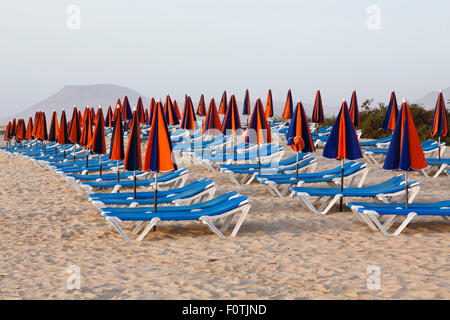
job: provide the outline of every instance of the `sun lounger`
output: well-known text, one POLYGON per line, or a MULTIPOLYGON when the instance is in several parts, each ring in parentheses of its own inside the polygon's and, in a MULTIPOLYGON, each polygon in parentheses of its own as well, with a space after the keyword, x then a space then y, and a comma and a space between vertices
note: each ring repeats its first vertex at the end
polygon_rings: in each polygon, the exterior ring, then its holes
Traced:
MULTIPOLYGON (((117 173, 104 173, 100 176, 99 174, 93 174, 89 175, 85 174, 69 174, 64 177, 64 180, 75 188, 78 192, 82 192, 78 184, 81 182, 92 181, 100 182, 98 181, 117 181, 117 173)), ((147 179, 152 177, 153 173, 149 172, 137 171, 135 176, 139 179, 147 179)), ((134 173, 130 171, 119 172, 119 180, 129 179, 133 178, 134 173)))
MULTIPOLYGON (((108 188, 113 188, 112 193, 119 192, 120 189, 126 187, 134 187, 134 181, 130 179, 131 180, 111 181, 88 181, 80 182, 79 185, 80 189, 85 189, 88 193, 92 193, 92 189, 101 188, 103 189, 108 188)), ((162 175, 158 176, 158 188, 171 188, 180 187, 184 185, 188 177, 187 173, 187 169, 183 168, 175 171, 168 172, 162 175)), ((153 189, 155 185, 155 178, 149 179, 136 179, 136 187, 148 187, 149 189, 153 189)))
POLYGON ((393 203, 387 204, 351 202, 347 204, 356 215, 370 227, 373 231, 380 230, 385 236, 398 236, 406 227, 415 216, 439 216, 448 221, 448 217, 450 216, 450 200, 432 203, 413 203, 408 205, 408 209, 406 209, 404 203, 393 203), (404 217, 403 221, 394 232, 388 232, 398 217, 404 217), (387 216, 388 218, 383 222, 381 216, 387 216))
POLYGON ((313 172, 317 166, 317 159, 308 156, 305 160, 299 161, 298 165, 295 163, 288 166, 282 167, 278 166, 275 162, 273 167, 266 167, 259 169, 258 168, 238 169, 227 167, 229 168, 223 168, 219 167, 220 171, 226 174, 231 181, 237 185, 246 184, 250 184, 254 179, 256 175, 260 175, 262 174, 266 175, 283 174, 295 173, 298 166, 299 173, 313 172))
MULTIPOLYGON (((261 174, 255 174, 254 178, 264 185, 273 196, 278 196, 283 199, 291 187, 296 185, 300 186, 306 183, 316 183, 325 182, 329 184, 333 184, 340 183, 341 171, 341 166, 338 166, 332 169, 319 172, 301 173, 296 179, 296 174, 271 174, 267 175, 261 174)), ((359 187, 363 185, 369 169, 366 164, 362 162, 351 161, 344 164, 344 175, 345 179, 344 182, 346 186, 351 186, 355 185, 359 187), (360 178, 358 183, 356 185, 356 178, 360 178)))
MULTIPOLYGON (((374 185, 357 188, 345 188, 341 192, 340 187, 334 188, 317 188, 297 187, 291 188, 291 198, 295 199, 302 205, 314 213, 323 215, 327 213, 340 198, 345 197, 353 197, 374 198, 389 204, 389 199, 401 195, 405 194, 405 184, 403 175, 399 175, 381 183, 374 185), (312 202, 308 199, 311 197, 319 197, 316 201, 312 202), (320 205, 319 203, 322 198, 326 198, 320 205), (315 207, 319 204, 319 208, 315 207)), ((409 191, 409 202, 413 202, 413 201, 420 189, 420 183, 415 181, 408 181, 409 191)))
POLYGON ((427 177, 429 177, 429 175, 435 167, 439 167, 433 176, 433 178, 437 178, 440 174, 444 172, 449 165, 450 167, 450 158, 441 158, 440 160, 437 158, 427 158, 426 160, 427 164, 427 168, 421 170, 422 173, 427 177))
MULTIPOLYGON (((377 160, 376 156, 381 157, 383 160, 388 151, 388 148, 361 148, 364 154, 366 159, 374 164, 379 167, 383 167, 381 161, 377 160)), ((436 141, 429 139, 421 144, 423 151, 425 155, 430 157, 437 153, 439 149, 439 145, 436 141)), ((445 143, 441 143, 441 156, 445 150, 445 143)))
POLYGON ((127 242, 132 241, 121 226, 121 222, 134 222, 138 223, 130 234, 138 234, 142 227, 144 222, 149 223, 134 241, 141 241, 147 234, 158 222, 165 221, 200 221, 205 224, 216 234, 222 239, 225 238, 223 231, 227 230, 236 214, 241 213, 230 236, 235 237, 251 207, 247 197, 240 195, 235 192, 231 192, 205 202, 187 206, 158 207, 155 213, 152 207, 120 208, 100 208, 101 213, 105 218, 119 233, 127 242), (222 219, 224 220, 220 231, 214 223, 222 219))
MULTIPOLYGON (((197 161, 213 172, 216 172, 215 165, 217 166, 224 163, 226 164, 237 163, 258 163, 258 149, 249 152, 241 153, 230 153, 224 154, 206 155, 202 157, 198 157, 197 161)), ((282 145, 275 145, 271 144, 269 145, 265 145, 260 147, 261 153, 261 163, 275 162, 280 160, 284 152, 282 145)))
POLYGON ((383 138, 367 141, 360 141, 360 146, 363 147, 373 147, 384 148, 389 145, 392 139, 392 135, 390 135, 388 136, 383 138))

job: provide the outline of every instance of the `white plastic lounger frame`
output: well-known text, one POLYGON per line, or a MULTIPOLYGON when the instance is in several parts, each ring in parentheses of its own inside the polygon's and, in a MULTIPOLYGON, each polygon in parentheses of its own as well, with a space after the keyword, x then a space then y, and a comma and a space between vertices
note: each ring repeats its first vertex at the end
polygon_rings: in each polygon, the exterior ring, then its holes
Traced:
MULTIPOLYGON (((74 177, 70 176, 64 176, 64 180, 69 184, 73 186, 79 193, 82 193, 83 191, 78 184, 79 184, 81 180, 79 179, 75 179, 74 177)), ((143 173, 135 176, 138 178, 141 179, 150 179, 154 174, 150 172, 145 172, 143 173)), ((133 179, 133 176, 129 176, 129 177, 121 179, 122 180, 129 180, 133 179)), ((100 178, 99 178, 95 180, 97 182, 104 181, 100 178)), ((103 173, 106 174, 108 173, 103 173)))
MULTIPOLYGON (((181 199, 177 199, 173 201, 173 204, 180 206, 191 205, 196 203, 203 202, 210 200, 214 197, 216 190, 216 188, 213 182, 202 191, 190 197, 181 199)), ((91 201, 92 205, 99 209, 105 207, 104 203, 103 202, 99 200, 94 200, 96 201, 91 201)), ((138 207, 140 203, 136 202, 131 202, 133 203, 130 203, 129 207, 138 207)), ((125 205, 121 207, 126 207, 126 205, 125 205)), ((170 197, 170 195, 167 196, 170 197)))
MULTIPOLYGON (((168 181, 158 181, 158 190, 166 190, 180 187, 184 186, 184 185, 187 180, 189 176, 187 171, 186 171, 184 172, 183 172, 178 176, 168 181)), ((85 189, 88 194, 93 193, 94 188, 88 185, 80 185, 81 188, 85 189)), ((123 187, 119 184, 118 184, 113 187, 111 193, 117 193, 123 187)), ((154 190, 155 186, 155 182, 153 182, 147 186, 141 186, 141 188, 152 190, 154 190)))
MULTIPOLYGON (((365 163, 361 168, 361 169, 354 173, 345 177, 347 178, 344 180, 345 186, 349 187, 351 186, 362 187, 369 171, 369 169, 365 163), (356 178, 360 177, 358 182, 356 185, 356 178), (350 180, 347 179, 350 178, 350 180)), ((284 185, 279 185, 274 181, 266 180, 263 184, 271 194, 275 197, 277 196, 281 198, 285 198, 287 193, 294 184, 286 184, 282 187, 284 185)), ((325 182, 331 186, 340 185, 340 178, 336 178, 331 181, 325 182)), ((304 181, 300 181, 296 185, 298 188, 304 184, 304 181)), ((334 176, 334 174, 333 174, 329 176, 334 176)), ((325 178, 328 176, 322 176, 325 178)))
MULTIPOLYGON (((225 168, 220 171, 225 173, 231 182, 237 185, 242 185, 244 184, 249 185, 254 180, 256 175, 260 174, 260 171, 256 170, 253 174, 236 174, 231 170, 225 168)), ((300 168, 299 169, 299 173, 313 172, 317 169, 318 161, 315 159, 308 164, 300 168)), ((288 170, 283 173, 289 174, 297 172, 294 168, 293 170, 288 170)), ((264 170, 271 170, 271 168, 262 168, 262 173, 264 173, 264 170)), ((280 169, 284 168, 281 165, 279 168, 280 169)), ((305 160, 309 158, 305 158, 305 160)))
MULTIPOLYGON (((208 226, 212 232, 213 232, 221 239, 225 239, 223 232, 227 230, 236 214, 241 213, 230 236, 235 238, 251 207, 251 206, 246 199, 240 206, 222 214, 214 216, 203 216, 199 218, 200 221, 208 226), (219 230, 214 223, 221 219, 225 219, 219 230)), ((130 239, 130 238, 120 225, 121 221, 118 217, 109 216, 105 218, 119 233, 127 242, 137 241, 141 241, 156 224, 162 220, 157 217, 150 220, 144 230, 139 234, 139 231, 143 228, 143 223, 138 223, 131 233, 131 234, 135 235, 140 234, 135 240, 130 239)))
MULTIPOLYGON (((386 236, 398 236, 407 226, 411 222, 413 218, 417 216, 417 213, 411 212, 405 216, 401 224, 397 228, 393 233, 388 231, 393 225, 395 221, 399 216, 394 214, 392 215, 383 222, 379 219, 380 215, 376 211, 372 210, 363 210, 362 214, 359 210, 358 212, 359 206, 352 206, 351 208, 352 210, 360 220, 366 223, 373 232, 379 230, 386 236)), ((448 221, 448 216, 441 216, 444 220, 448 221)))
MULTIPOLYGON (((444 164, 441 164, 436 172, 432 177, 434 179, 435 179, 442 173, 447 169, 448 165, 447 163, 442 163, 444 164)), ((422 172, 425 177, 430 177, 430 172, 434 169, 432 168, 437 166, 428 166, 425 168, 420 170, 420 172, 422 172)))
MULTIPOLYGON (((305 207, 315 214, 324 215, 333 207, 336 202, 342 198, 342 194, 338 193, 333 196, 319 196, 313 203, 309 199, 310 195, 305 192, 291 192, 291 198, 296 199, 298 203, 305 207), (325 199, 320 205, 320 200, 325 197, 325 199), (317 209, 316 206, 320 206, 317 209)), ((389 199, 405 194, 405 190, 396 192, 387 194, 381 193, 376 195, 375 198, 385 203, 389 203, 389 199)), ((420 190, 420 183, 416 182, 408 188, 409 196, 409 203, 412 203, 415 198, 420 190)), ((401 183, 404 184, 404 182, 401 183)))

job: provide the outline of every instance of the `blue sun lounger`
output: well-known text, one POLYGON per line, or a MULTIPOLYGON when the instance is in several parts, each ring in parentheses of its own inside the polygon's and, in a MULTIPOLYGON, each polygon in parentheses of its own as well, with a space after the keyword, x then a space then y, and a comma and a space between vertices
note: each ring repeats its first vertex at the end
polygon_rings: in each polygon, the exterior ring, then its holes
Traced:
POLYGON ((383 138, 367 141, 360 141, 360 146, 363 147, 374 147, 383 148, 390 143, 392 139, 392 135, 390 135, 388 136, 383 138))
POLYGON ((450 158, 441 158, 440 160, 437 158, 426 158, 427 166, 427 168, 422 169, 421 172, 427 177, 429 177, 429 173, 433 170, 434 167, 439 167, 433 176, 433 178, 437 178, 440 174, 444 172, 449 165, 450 167, 450 158))
MULTIPOLYGON (((78 192, 82 192, 78 184, 81 182, 90 181, 117 181, 117 172, 115 173, 102 173, 102 175, 98 174, 67 174, 64 178, 64 180, 75 188, 78 192)), ((141 171, 136 171, 136 177, 139 179, 147 179, 152 177, 154 173, 141 171)), ((119 180, 129 179, 133 177, 134 173, 131 171, 124 171, 119 173, 119 180)))
POLYGON ((231 181, 237 185, 244 184, 250 184, 255 178, 255 176, 263 174, 264 175, 287 174, 291 173, 295 173, 298 166, 299 173, 314 172, 316 168, 318 163, 316 159, 312 157, 306 157, 306 159, 302 160, 297 163, 292 164, 288 166, 277 166, 277 163, 273 163, 274 167, 267 167, 259 169, 257 168, 242 169, 238 169, 222 168, 219 166, 220 171, 226 174, 231 181))
MULTIPOLYGON (((353 197, 374 198, 389 204, 388 199, 405 194, 405 184, 403 175, 399 175, 381 183, 373 185, 357 188, 345 188, 341 192, 340 187, 334 188, 318 188, 296 187, 291 188, 291 198, 295 199, 302 205, 314 213, 323 215, 327 213, 340 198, 345 197, 353 197), (319 197, 316 201, 312 202, 308 199, 311 197, 319 197), (322 198, 326 198, 320 205, 319 203, 322 198), (315 207, 319 204, 319 208, 315 207)), ((420 183, 415 181, 408 181, 409 192, 409 202, 413 202, 413 201, 420 189, 420 183)))
MULTIPOLYGON (((232 153, 209 155, 205 155, 202 157, 198 157, 197 161, 215 173, 214 163, 217 166, 222 163, 230 164, 234 162, 248 162, 257 163, 259 154, 258 149, 243 153, 232 153)), ((284 152, 281 145, 268 144, 270 145, 265 145, 260 148, 261 152, 261 162, 264 163, 271 162, 275 162, 280 160, 284 152)))
MULTIPOLYGON (((184 185, 188 177, 187 173, 187 169, 183 168, 174 171, 168 172, 162 175, 158 176, 158 188, 171 188, 180 187, 184 185)), ((98 188, 113 188, 112 193, 118 192, 121 188, 126 187, 133 187, 135 182, 131 179, 127 180, 115 181, 84 181, 79 183, 80 189, 85 189, 88 193, 92 193, 92 190, 98 188)), ((155 178, 149 179, 136 179, 136 187, 147 187, 150 189, 154 188, 155 184, 155 178)))
POLYGON ((432 203, 417 203, 409 204, 407 210, 404 203, 393 203, 387 204, 351 202, 347 203, 347 206, 364 222, 374 231, 380 230, 385 236, 398 236, 406 227, 415 216, 439 216, 448 221, 450 214, 450 200, 432 203), (394 232, 388 232, 398 217, 404 217, 403 221, 394 232), (389 217, 385 221, 381 221, 381 216, 385 216, 389 217))
MULTIPOLYGON (((96 172, 100 170, 100 165, 97 163, 92 163, 90 162, 87 168, 85 165, 81 165, 62 168, 54 169, 54 172, 59 175, 62 179, 64 179, 66 174, 74 174, 76 173, 81 174, 85 174, 89 172, 96 172)), ((117 170, 117 161, 109 160, 107 161, 102 163, 102 170, 107 170, 111 169, 113 170, 117 170)), ((119 168, 123 166, 123 160, 119 161, 119 168)))
MULTIPOLYGON (((388 151, 388 148, 362 148, 362 152, 363 152, 367 159, 377 166, 382 168, 382 164, 377 160, 375 156, 379 156, 384 159, 388 151)), ((439 149, 439 143, 430 139, 422 143, 421 143, 424 154, 430 156, 437 153, 439 149)), ((445 143, 441 143, 441 156, 445 150, 445 143)))
MULTIPOLYGON (((340 183, 341 170, 341 166, 334 167, 336 168, 317 172, 300 173, 297 179, 295 174, 271 174, 267 175, 261 174, 255 174, 255 179, 265 186, 270 193, 274 196, 279 196, 280 198, 284 198, 286 194, 292 186, 300 186, 306 183, 317 183, 324 182, 331 184, 340 183), (281 186, 285 186, 282 189, 281 186)), ((344 181, 347 186, 352 186, 358 177, 360 177, 359 181, 357 185, 358 187, 362 186, 367 176, 368 170, 367 164, 363 162, 350 161, 344 164, 344 175, 347 179, 344 181)))
MULTIPOLYGON (((272 167, 277 166, 280 168, 288 166, 296 163, 297 159, 297 155, 295 155, 288 158, 282 159, 278 162, 275 162, 261 163, 261 168, 274 168, 272 167)), ((236 170, 247 169, 258 169, 258 164, 250 163, 248 164, 223 164, 219 165, 219 168, 224 169, 236 170)), ((299 155, 298 160, 301 161, 311 156, 310 155, 309 153, 299 153, 299 155)))
POLYGON ((205 224, 216 234, 223 240, 225 237, 222 232, 228 229, 235 215, 241 213, 230 236, 235 237, 251 207, 248 201, 248 198, 235 192, 230 192, 205 202, 195 204, 187 206, 158 207, 155 213, 152 207, 120 208, 100 208, 101 213, 105 218, 119 233, 127 242, 133 241, 121 227, 121 222, 133 222, 138 223, 130 234, 138 234, 145 222, 149 223, 134 241, 141 241, 156 224, 161 221, 200 221, 205 224), (220 231, 213 223, 220 220, 224 220, 220 231))
MULTIPOLYGON (((204 178, 203 179, 190 183, 182 187, 158 192, 157 197, 157 204, 165 204, 188 205, 196 202, 210 200, 214 195, 216 190, 214 181, 204 178)), ((132 192, 120 193, 94 193, 89 195, 89 200, 95 207, 100 208, 113 205, 120 206, 128 206, 132 207, 153 205, 155 200, 153 191, 148 191, 146 192, 136 192, 136 199, 132 192)))

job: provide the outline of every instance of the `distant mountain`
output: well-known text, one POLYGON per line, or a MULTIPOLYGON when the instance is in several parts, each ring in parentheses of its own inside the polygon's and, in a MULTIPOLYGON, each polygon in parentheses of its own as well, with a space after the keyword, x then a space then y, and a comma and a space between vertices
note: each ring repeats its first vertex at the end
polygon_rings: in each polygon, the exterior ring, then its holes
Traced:
MULTIPOLYGON (((414 103, 420 105, 421 105, 426 109, 430 110, 435 108, 437 99, 439 92, 437 92, 433 91, 420 98, 413 102, 414 103)), ((447 104, 450 98, 450 87, 443 90, 442 90, 446 104, 447 104)))
POLYGON ((97 108, 100 104, 104 110, 110 106, 114 107, 117 100, 119 98, 123 101, 124 96, 127 96, 132 107, 136 105, 139 97, 142 97, 144 105, 148 107, 149 99, 141 94, 133 90, 126 87, 110 84, 97 84, 95 85, 67 85, 55 94, 39 102, 14 116, 16 118, 23 118, 27 120, 29 116, 33 116, 37 110, 43 110, 49 115, 55 110, 59 112, 61 109, 72 110, 74 105, 83 110, 85 106, 97 108))

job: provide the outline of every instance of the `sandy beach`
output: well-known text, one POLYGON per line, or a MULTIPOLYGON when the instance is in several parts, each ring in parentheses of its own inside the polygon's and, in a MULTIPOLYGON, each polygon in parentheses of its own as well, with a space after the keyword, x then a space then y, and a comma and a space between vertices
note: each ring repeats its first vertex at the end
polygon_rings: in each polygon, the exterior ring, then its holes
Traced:
MULTIPOLYGON (((162 223, 140 243, 126 243, 87 200, 87 194, 79 194, 69 185, 48 170, 37 168, 21 157, 14 159, 0 151, 0 225, 0 253, 0 299, 343 299, 450 299, 449 240, 450 225, 438 217, 416 218, 400 236, 388 238, 377 232, 372 232, 347 209, 343 212, 333 211, 325 216, 316 216, 298 205, 295 201, 272 198, 265 188, 257 183, 247 186, 234 186, 223 174, 213 174, 198 166, 188 166, 191 181, 207 176, 216 182, 217 194, 235 190, 249 197, 252 208, 236 238, 221 240, 200 222, 178 223, 162 223), (381 273, 381 287, 375 291, 367 288, 368 266, 379 266, 381 273), (69 290, 66 285, 71 264, 80 267, 80 289, 69 290)), ((443 175, 437 179, 426 178, 412 173, 411 177, 420 181, 423 186, 415 202, 437 201, 449 198, 450 179, 443 175)), ((365 184, 378 182, 392 177, 393 173, 384 172, 372 166, 365 184)), ((319 160, 318 171, 339 165, 337 161, 323 159, 321 150, 313 155, 319 160)))

